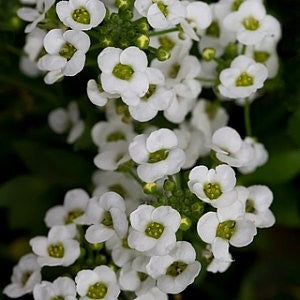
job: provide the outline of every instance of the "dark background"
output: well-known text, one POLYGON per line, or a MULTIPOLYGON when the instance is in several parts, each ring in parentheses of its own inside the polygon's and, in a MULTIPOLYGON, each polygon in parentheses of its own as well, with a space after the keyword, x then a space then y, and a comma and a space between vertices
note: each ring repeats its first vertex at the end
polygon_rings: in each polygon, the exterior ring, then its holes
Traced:
MULTIPOLYGON (((90 105, 85 95, 86 80, 96 76, 91 70, 52 86, 46 86, 41 79, 31 79, 21 74, 18 66, 20 53, 24 43, 23 23, 14 15, 19 5, 15 0, 0 0, 0 167, 0 291, 9 281, 12 266, 18 261, 19 257, 30 250, 27 243, 34 235, 46 233, 46 229, 43 223, 43 216, 48 208, 63 201, 64 193, 70 188, 81 187, 91 190, 90 176, 95 168, 92 164, 94 149, 88 136, 89 128, 101 115, 94 112, 94 107, 90 105), (73 146, 66 145, 64 136, 58 136, 51 132, 46 122, 49 111, 59 106, 66 106, 69 101, 74 99, 78 101, 84 118, 87 122, 87 129, 83 137, 73 146)), ((282 24, 283 36, 278 49, 281 60, 281 67, 278 77, 267 84, 266 93, 262 98, 255 101, 251 107, 251 115, 254 134, 264 143, 270 154, 270 162, 255 173, 240 179, 243 184, 267 184, 274 191, 274 202, 272 207, 277 220, 274 228, 259 230, 255 240, 249 247, 231 250, 235 261, 226 273, 214 275, 202 272, 196 284, 185 292, 182 299, 285 299, 300 299, 300 208, 299 185, 300 157, 300 54, 299 22, 300 0, 267 0, 268 11, 279 19, 282 24)), ((244 132, 242 108, 230 103, 227 107, 231 117, 230 124, 243 134, 244 132)))

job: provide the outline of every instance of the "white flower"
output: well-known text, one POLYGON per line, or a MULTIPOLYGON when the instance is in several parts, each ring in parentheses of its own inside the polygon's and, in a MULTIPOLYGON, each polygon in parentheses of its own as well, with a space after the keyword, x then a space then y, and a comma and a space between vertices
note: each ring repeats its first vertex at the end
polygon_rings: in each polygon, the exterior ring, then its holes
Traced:
POLYGON ((189 47, 185 46, 175 46, 172 51, 171 56, 168 60, 162 62, 157 59, 152 60, 151 66, 160 70, 161 70, 165 77, 166 86, 169 88, 175 88, 176 96, 169 107, 164 112, 164 116, 170 121, 176 123, 181 123, 184 119, 186 115, 193 107, 197 97, 200 93, 202 88, 199 80, 196 79, 200 72, 201 68, 200 62, 195 56, 189 55, 189 47))
POLYGON ((37 257, 33 254, 27 254, 21 258, 17 265, 13 269, 13 273, 11 277, 11 283, 4 288, 3 293, 11 298, 18 298, 28 293, 32 292, 33 288, 37 284, 41 281, 41 267, 37 261, 37 257))
POLYGON ((247 47, 245 54, 246 55, 253 58, 256 62, 264 64, 267 67, 268 71, 268 78, 273 78, 277 75, 279 67, 279 60, 278 56, 276 52, 276 41, 271 37, 266 37, 259 43, 252 46, 247 47))
POLYGON ((102 22, 104 18, 106 13, 106 9, 104 4, 99 0, 70 0, 68 1, 61 1, 56 4, 56 11, 59 18, 63 23, 66 26, 76 30, 89 30, 94 27, 96 27, 102 22))
POLYGON ((256 63, 253 59, 248 57, 244 55, 240 55, 233 60, 231 64, 230 68, 224 69, 220 74, 219 80, 220 78, 221 83, 218 87, 221 94, 226 97, 231 98, 244 98, 248 97, 259 89, 263 87, 264 82, 268 76, 268 70, 264 65, 260 63, 256 63))
POLYGON ((87 230, 85 236, 86 240, 90 243, 100 243, 106 241, 112 237, 116 234, 121 238, 124 238, 126 236, 128 228, 128 223, 127 218, 125 212, 125 204, 123 198, 118 194, 114 192, 108 192, 99 197, 94 197, 90 200, 86 211, 87 223, 92 224, 87 230))
POLYGON ((120 141, 124 141, 129 142, 133 139, 134 135, 132 124, 125 124, 116 120, 111 121, 101 121, 95 124, 92 129, 91 133, 94 144, 98 146, 101 149, 107 147, 108 144, 116 143, 120 141))
POLYGON ((186 98, 196 98, 201 91, 201 85, 199 81, 195 79, 199 74, 201 69, 200 63, 197 57, 189 54, 189 48, 186 46, 176 46, 172 51, 171 56, 168 60, 164 61, 159 61, 158 59, 154 59, 151 64, 151 66, 160 70, 161 70, 165 77, 166 86, 175 89, 177 95, 186 98))
POLYGON ((111 256, 113 261, 118 267, 122 267, 126 265, 126 264, 134 259, 138 254, 138 252, 128 246, 128 239, 126 235, 123 239, 121 239, 116 235, 114 235, 114 236, 105 242, 106 249, 110 251, 111 251, 111 256))
POLYGON ((199 38, 196 33, 200 30, 206 29, 211 24, 212 20, 212 14, 209 6, 207 3, 200 1, 194 2, 190 2, 186 1, 186 11, 187 9, 186 20, 181 21, 181 25, 182 27, 184 32, 191 38, 199 42, 199 38))
POLYGON ((174 89, 164 86, 164 76, 160 70, 152 68, 148 68, 147 74, 149 81, 149 88, 145 95, 140 98, 140 102, 136 105, 129 105, 129 111, 132 117, 136 120, 141 122, 145 122, 151 120, 157 115, 158 111, 162 111, 167 109, 175 98, 175 93, 174 89))
POLYGON ((261 42, 265 37, 270 36, 278 35, 278 27, 276 19, 266 14, 265 6, 257 1, 246 1, 240 5, 238 11, 231 13, 225 17, 224 21, 224 25, 226 29, 234 32, 237 34, 237 40, 241 43, 247 45, 254 45, 261 42))
POLYGON ((269 208, 273 200, 273 194, 271 190, 267 186, 259 185, 254 185, 247 188, 239 186, 236 189, 238 193, 238 200, 242 203, 245 214, 245 218, 255 223, 256 227, 261 228, 265 228, 273 226, 275 222, 275 218, 273 214, 269 208))
POLYGON ((151 72, 151 69, 147 68, 148 62, 146 54, 134 45, 123 50, 118 48, 110 47, 105 48, 98 56, 98 65, 101 71, 101 82, 103 90, 111 94, 120 94, 124 102, 129 105, 136 105, 140 103, 140 97, 144 96, 149 87, 149 80, 147 75, 147 71, 151 72))
POLYGON ((240 172, 244 174, 248 174, 255 171, 257 167, 259 167, 263 165, 267 162, 268 158, 268 153, 263 144, 256 142, 253 138, 249 137, 245 138, 245 143, 248 143, 254 150, 254 156, 253 158, 249 164, 240 168, 239 169, 240 172))
POLYGON ((197 224, 197 231, 201 239, 205 242, 211 244, 213 256, 217 259, 224 261, 232 261, 231 256, 229 253, 229 244, 236 247, 243 247, 250 244, 256 234, 256 229, 255 224, 251 221, 247 220, 243 217, 244 213, 240 202, 236 201, 233 205, 218 209, 217 213, 213 212, 209 212, 203 215, 199 220, 197 224))
POLYGON ((168 300, 168 296, 157 288, 158 287, 153 287, 153 288, 146 292, 145 294, 141 295, 134 299, 135 300, 168 300))
POLYGON ((254 157, 254 150, 249 143, 244 142, 241 138, 237 131, 230 127, 223 127, 214 132, 212 139, 212 150, 216 151, 216 155, 217 159, 234 167, 240 167, 247 166, 251 162, 254 157))
POLYGON ((33 291, 33 295, 35 300, 48 300, 59 299, 76 300, 76 289, 75 284, 73 280, 67 277, 59 277, 52 283, 47 281, 43 281, 39 284, 36 284, 33 291))
POLYGON ((218 129, 226 125, 229 118, 227 113, 225 109, 220 105, 216 103, 210 102, 204 99, 200 99, 196 105, 193 109, 192 113, 191 124, 205 135, 208 143, 210 143, 212 134, 218 129))
POLYGON ((112 300, 117 299, 120 292, 117 282, 116 274, 107 266, 99 266, 92 270, 80 270, 75 279, 76 284, 77 292, 81 297, 80 299, 84 300, 95 299, 112 300))
POLYGON ((93 79, 92 79, 88 81, 87 86, 87 93, 88 97, 93 104, 99 106, 105 106, 107 103, 109 98, 110 99, 118 98, 120 96, 117 94, 111 94, 104 91, 100 83, 97 83, 97 81, 93 79))
POLYGON ((185 155, 183 150, 178 147, 178 140, 174 132, 165 128, 163 128, 152 132, 149 136, 143 134, 136 136, 129 146, 129 152, 132 159, 139 164, 137 171, 139 177, 146 182, 153 182, 167 175, 172 175, 179 172, 185 161, 185 155))
POLYGON ((68 30, 64 32, 62 29, 53 29, 47 33, 44 39, 44 47, 48 54, 44 55, 38 62, 38 67, 42 70, 50 72, 45 77, 45 82, 48 84, 52 84, 63 76, 74 76, 80 72, 84 67, 86 57, 85 55, 90 46, 90 37, 85 33, 78 30, 68 30))
POLYGON ((76 102, 72 101, 68 105, 67 109, 62 108, 58 108, 50 112, 48 118, 48 122, 50 127, 55 133, 60 134, 65 133, 66 131, 70 131, 67 138, 67 142, 71 144, 75 142, 82 134, 85 126, 83 121, 80 118, 78 106, 76 102))
POLYGON ((68 266, 74 263, 80 254, 80 247, 79 242, 73 239, 76 233, 76 227, 68 227, 59 225, 61 226, 55 226, 50 229, 47 237, 39 236, 31 239, 30 244, 34 253, 38 255, 37 262, 42 266, 68 266))
POLYGON ((179 33, 177 32, 170 32, 172 33, 161 34, 157 36, 151 36, 150 39, 150 46, 157 48, 161 47, 162 46, 167 49, 172 50, 177 46, 182 47, 180 46, 185 47, 189 49, 190 50, 192 46, 192 40, 188 38, 182 39, 179 33))
POLYGON ((178 146, 184 150, 186 158, 183 166, 181 167, 184 169, 188 169, 192 167, 196 162, 200 156, 205 156, 209 153, 210 149, 206 147, 206 143, 204 134, 200 131, 190 126, 189 127, 187 123, 183 123, 180 125, 180 129, 175 129, 174 132, 178 139, 178 146))
POLYGON ((207 269, 205 269, 209 272, 216 273, 222 273, 226 271, 229 267, 231 265, 231 261, 224 261, 219 259, 213 258, 212 260, 207 267, 207 269))
POLYGON ((226 271, 228 269, 232 262, 232 258, 230 254, 229 255, 229 260, 223 260, 214 258, 213 254, 211 250, 211 245, 209 244, 207 244, 206 248, 202 251, 202 255, 208 262, 207 270, 208 272, 217 273, 222 273, 226 271))
POLYGON ((151 277, 147 272, 146 267, 149 262, 150 258, 146 256, 141 255, 137 257, 131 262, 127 264, 120 270, 119 277, 119 283, 122 290, 129 291, 134 291, 136 295, 142 295, 146 293, 156 285, 156 280, 151 277))
POLYGON ((132 228, 129 233, 128 240, 129 246, 139 251, 148 253, 151 255, 165 255, 174 247, 176 240, 176 233, 180 225, 181 218, 179 213, 174 209, 169 206, 162 206, 155 208, 150 205, 141 205, 135 211, 130 214, 130 220, 132 228))
POLYGON ((64 204, 61 206, 55 206, 49 209, 46 214, 45 218, 45 222, 48 227, 52 227, 56 225, 65 225, 74 223, 79 224, 83 221, 83 216, 85 212, 89 199, 89 195, 85 191, 81 189, 74 189, 67 192, 64 199, 64 204))
POLYGON ((134 5, 137 10, 141 15, 146 17, 150 25, 154 28, 158 29, 162 29, 170 27, 178 24, 182 22, 185 17, 187 12, 185 6, 178 0, 162 0, 158 1, 146 0, 136 0, 134 5))
POLYGON ((43 46, 43 40, 47 32, 36 27, 33 31, 26 35, 26 41, 23 50, 27 56, 23 56, 20 61, 20 67, 23 73, 24 73, 28 76, 33 77, 35 77, 41 73, 37 66, 37 60, 42 50, 43 46))
POLYGON ((28 7, 24 7, 20 8, 17 12, 17 15, 23 20, 27 22, 32 22, 25 27, 25 33, 28 33, 32 31, 36 28, 37 24, 44 19, 47 12, 52 6, 55 2, 55 0, 37 0, 32 3, 33 4, 37 4, 35 8, 28 7))
POLYGON ((102 149, 94 159, 94 163, 98 168, 109 171, 113 171, 118 170, 119 167, 130 160, 130 157, 128 151, 128 143, 125 141, 120 141, 112 143, 107 144, 107 145, 103 151, 102 149))
POLYGON ((176 245, 171 251, 168 255, 162 256, 152 256, 148 265, 147 266, 147 270, 149 274, 153 277, 157 279, 157 285, 160 290, 166 293, 177 294, 183 291, 186 287, 192 283, 199 273, 201 268, 201 264, 196 260, 196 253, 193 247, 190 243, 184 241, 176 242, 176 245))
POLYGON ((112 191, 117 193, 124 198, 127 213, 129 213, 136 209, 142 200, 146 198, 140 185, 136 181, 129 177, 125 174, 120 172, 104 171, 96 171, 92 178, 94 185, 96 186, 93 192, 93 196, 100 196, 106 192, 112 191))
POLYGON ((190 189, 198 198, 207 203, 217 208, 227 206, 231 204, 237 200, 237 194, 234 188, 236 183, 236 179, 234 170, 230 166, 222 164, 224 165, 219 165, 214 169, 209 169, 204 165, 193 168, 189 174, 189 178, 188 185, 190 189))

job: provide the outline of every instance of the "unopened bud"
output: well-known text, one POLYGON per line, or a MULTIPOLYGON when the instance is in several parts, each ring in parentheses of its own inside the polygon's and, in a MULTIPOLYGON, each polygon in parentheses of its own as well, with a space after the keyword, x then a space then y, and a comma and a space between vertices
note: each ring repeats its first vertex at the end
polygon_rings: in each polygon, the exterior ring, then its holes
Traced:
POLYGON ((149 45, 150 40, 148 36, 144 34, 140 34, 136 39, 136 44, 138 48, 143 49, 147 49, 149 45))
POLYGON ((210 61, 214 59, 216 54, 216 52, 215 48, 205 48, 202 52, 202 58, 207 61, 210 61))
POLYGON ((182 216, 180 225, 180 229, 184 231, 186 231, 190 228, 192 224, 191 219, 185 216, 182 216))
POLYGON ((146 183, 143 187, 144 192, 147 194, 152 194, 156 192, 157 188, 157 184, 154 182, 150 182, 152 183, 146 183))
POLYGON ((171 54, 170 50, 167 49, 163 47, 159 47, 156 52, 156 57, 157 57, 159 61, 164 61, 169 59, 171 55, 171 54))

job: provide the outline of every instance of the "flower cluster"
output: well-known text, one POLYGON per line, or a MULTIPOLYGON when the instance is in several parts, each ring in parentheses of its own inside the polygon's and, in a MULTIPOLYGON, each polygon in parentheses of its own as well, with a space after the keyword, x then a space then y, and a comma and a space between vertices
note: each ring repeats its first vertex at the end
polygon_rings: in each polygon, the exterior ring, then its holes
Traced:
MULTIPOLYGON (((30 240, 33 253, 24 256, 13 270, 12 283, 5 288, 4 293, 13 298, 32 292, 35 299, 118 299, 120 292, 129 299, 167 299, 167 294, 178 294, 192 284, 201 270, 211 272, 224 272, 234 260, 228 246, 241 247, 249 245, 257 233, 257 228, 268 228, 276 222, 270 208, 274 196, 266 185, 243 186, 240 177, 253 172, 268 161, 268 152, 251 131, 250 103, 263 94, 265 82, 275 77, 278 71, 276 47, 281 35, 280 23, 268 14, 261 0, 223 0, 209 5, 201 1, 159 0, 117 0, 113 3, 99 0, 70 0, 66 1, 32 0, 18 11, 19 17, 30 23, 25 30, 27 34, 24 52, 29 55, 21 59, 21 69, 30 76, 44 75, 45 84, 53 84, 67 76, 74 76, 88 68, 93 68, 96 77, 85 83, 86 103, 99 112, 99 106, 105 117, 91 126, 91 141, 95 146, 94 163, 97 168, 92 178, 94 189, 89 193, 79 188, 67 192, 63 204, 49 209, 45 217, 48 235, 35 237, 30 240), (228 124, 231 120, 224 104, 231 100, 244 107, 245 133, 244 137, 228 124), (60 277, 53 280, 41 276, 43 267, 63 267, 60 277), (200 96, 203 90, 208 97, 200 96)), ((59 134, 68 133, 67 142, 76 144, 88 127, 76 101, 71 101, 67 108, 57 108, 49 114, 48 122, 52 130, 59 134)))

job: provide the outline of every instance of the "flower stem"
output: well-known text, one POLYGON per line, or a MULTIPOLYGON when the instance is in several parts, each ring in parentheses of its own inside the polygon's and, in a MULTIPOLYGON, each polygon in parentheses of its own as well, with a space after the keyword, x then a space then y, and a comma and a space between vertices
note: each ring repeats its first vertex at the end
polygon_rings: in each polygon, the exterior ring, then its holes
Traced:
POLYGON ((252 136, 251 122, 250 115, 250 105, 249 98, 247 98, 245 99, 244 112, 244 119, 246 134, 248 136, 252 136))
POLYGON ((243 55, 246 53, 247 45, 243 45, 241 53, 243 55))
POLYGON ((176 27, 172 28, 160 31, 154 31, 149 33, 149 36, 155 36, 162 35, 168 33, 179 31, 180 30, 176 27))
POLYGON ((132 171, 134 170, 131 170, 127 173, 129 173, 131 177, 137 181, 141 186, 142 188, 144 185, 144 184, 142 180, 132 171))

